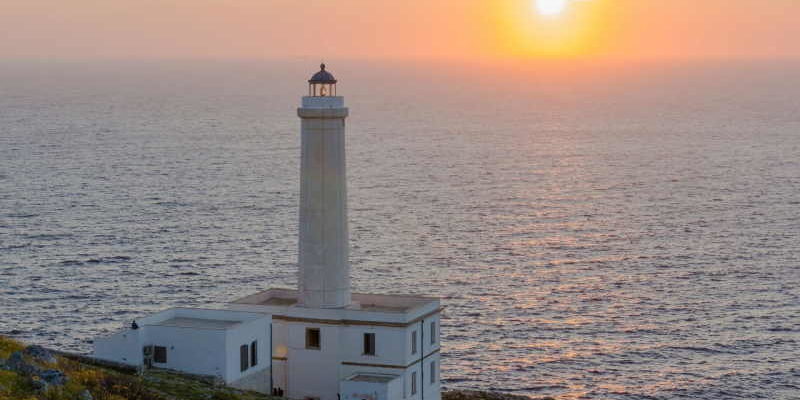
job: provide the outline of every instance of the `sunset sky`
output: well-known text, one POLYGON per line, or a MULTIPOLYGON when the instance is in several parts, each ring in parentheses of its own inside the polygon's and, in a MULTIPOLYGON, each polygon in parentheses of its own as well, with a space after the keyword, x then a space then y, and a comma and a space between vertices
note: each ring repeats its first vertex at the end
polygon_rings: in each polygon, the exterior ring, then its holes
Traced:
POLYGON ((213 58, 253 59, 294 57, 479 60, 546 58, 647 59, 788 58, 800 58, 800 0, 538 0, 555 4, 537 4, 535 0, 112 0, 7 0, 0 2, 0 54, 7 59, 110 59, 213 58), (559 2, 566 2, 564 10, 547 15, 548 6, 559 8, 559 2))

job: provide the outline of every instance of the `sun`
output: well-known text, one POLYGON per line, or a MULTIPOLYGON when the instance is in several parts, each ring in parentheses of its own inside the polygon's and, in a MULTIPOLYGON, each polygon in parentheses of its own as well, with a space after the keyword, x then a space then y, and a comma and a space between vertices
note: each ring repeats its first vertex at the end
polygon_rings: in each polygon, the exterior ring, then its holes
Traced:
POLYGON ((536 8, 541 15, 548 16, 555 16, 561 14, 565 9, 569 0, 534 0, 536 4, 536 8))

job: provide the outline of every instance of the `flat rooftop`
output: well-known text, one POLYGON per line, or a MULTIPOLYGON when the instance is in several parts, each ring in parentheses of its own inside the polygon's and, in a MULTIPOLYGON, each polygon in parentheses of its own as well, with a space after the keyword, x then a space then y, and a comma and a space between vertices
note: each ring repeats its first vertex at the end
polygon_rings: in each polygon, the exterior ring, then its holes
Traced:
POLYGON ((148 325, 153 326, 176 327, 184 328, 207 329, 216 330, 226 330, 238 325, 242 322, 236 321, 219 320, 198 318, 176 317, 157 322, 148 325))
MULTIPOLYGON (((352 296, 353 305, 346 308, 353 310, 370 311, 392 313, 404 313, 431 303, 439 300, 438 299, 429 297, 404 295, 393 295, 371 294, 353 293, 352 296)), ((241 304, 271 306, 287 307, 298 306, 299 291, 290 289, 270 289, 234 301, 233 304, 241 304)))

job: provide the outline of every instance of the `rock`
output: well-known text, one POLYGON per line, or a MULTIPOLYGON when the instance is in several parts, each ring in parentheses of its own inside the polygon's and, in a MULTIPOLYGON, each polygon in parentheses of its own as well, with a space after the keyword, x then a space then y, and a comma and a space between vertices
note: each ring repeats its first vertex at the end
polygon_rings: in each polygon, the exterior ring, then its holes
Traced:
POLYGON ((93 396, 91 394, 88 389, 84 389, 78 396, 78 400, 93 400, 93 396))
POLYGON ((24 359, 22 352, 17 351, 17 352, 12 353, 8 360, 7 359, 5 368, 23 375, 37 375, 41 370, 40 368, 24 359))
MULTIPOLYGON (((442 400, 536 400, 531 397, 498 392, 467 390, 451 390, 442 393, 442 400)), ((553 398, 545 397, 538 400, 554 400, 553 398)))
POLYGON ((48 350, 43 347, 36 345, 31 345, 23 350, 23 354, 27 355, 38 361, 48 363, 56 363, 57 361, 56 357, 48 350))
POLYGON ((41 379, 40 380, 38 376, 37 377, 33 377, 33 379, 31 379, 31 385, 34 389, 35 390, 39 392, 43 392, 47 390, 48 386, 47 382, 41 379))
POLYGON ((46 370, 39 373, 38 376, 41 380, 45 381, 48 385, 63 385, 67 383, 67 379, 66 375, 62 371, 58 370, 50 369, 52 370, 46 370))

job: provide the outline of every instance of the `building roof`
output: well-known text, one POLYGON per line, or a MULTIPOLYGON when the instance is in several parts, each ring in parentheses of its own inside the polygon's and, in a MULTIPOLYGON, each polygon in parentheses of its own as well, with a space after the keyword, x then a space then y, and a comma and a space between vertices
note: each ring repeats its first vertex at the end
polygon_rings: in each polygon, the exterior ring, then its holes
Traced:
MULTIPOLYGON (((424 306, 434 302, 438 302, 438 299, 429 297, 406 295, 392 295, 372 294, 352 293, 352 305, 346 308, 352 310, 381 312, 388 313, 404 313, 424 306)), ((271 289, 236 300, 233 304, 244 304, 270 306, 290 307, 299 305, 299 291, 290 289, 271 289)))
POLYGON ((326 71, 326 66, 324 63, 320 65, 321 70, 312 76, 312 77, 308 82, 311 84, 334 84, 338 82, 330 72, 326 71))
POLYGON ((152 326, 176 327, 185 328, 205 329, 218 330, 226 330, 234 327, 242 323, 238 321, 219 320, 199 318, 181 317, 172 318, 150 324, 152 326))

